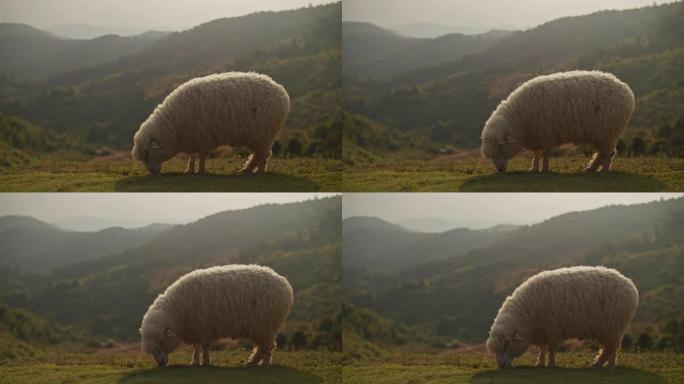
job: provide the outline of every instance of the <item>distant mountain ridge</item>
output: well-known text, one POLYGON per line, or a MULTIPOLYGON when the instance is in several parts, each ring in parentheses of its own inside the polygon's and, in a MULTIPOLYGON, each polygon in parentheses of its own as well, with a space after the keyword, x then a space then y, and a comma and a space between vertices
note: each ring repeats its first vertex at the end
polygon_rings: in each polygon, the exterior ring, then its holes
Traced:
POLYGON ((78 232, 65 230, 58 227, 27 216, 2 216, 0 222, 0 262, 5 269, 34 273, 45 273, 69 264, 97 258, 120 252, 128 248, 136 247, 151 241, 172 227, 165 225, 151 225, 143 228, 129 229, 114 227, 92 232, 78 232))
POLYGON ((386 78, 396 74, 427 66, 431 66, 455 60, 466 55, 481 51, 512 32, 506 31, 491 31, 475 35, 467 35, 456 33, 451 33, 432 38, 420 38, 405 36, 369 23, 349 22, 344 22, 342 26, 344 43, 343 48, 343 71, 346 76, 358 76, 362 78, 386 78))
POLYGON ((342 224, 343 241, 344 245, 342 265, 345 270, 362 270, 372 273, 393 273, 405 268, 432 261, 448 259, 494 243, 516 229, 516 226, 498 226, 492 229, 474 230, 463 228, 457 228, 442 232, 436 233, 410 231, 398 225, 373 217, 351 217, 344 220, 342 224))
POLYGON ((90 39, 73 39, 59 37, 51 33, 43 31, 25 24, 7 23, 0 23, 0 55, 4 58, 0 64, 0 75, 13 76, 23 79, 34 78, 45 78, 60 73, 104 63, 111 61, 123 56, 141 52, 166 35, 164 32, 148 32, 126 37, 112 34, 101 35, 90 39))

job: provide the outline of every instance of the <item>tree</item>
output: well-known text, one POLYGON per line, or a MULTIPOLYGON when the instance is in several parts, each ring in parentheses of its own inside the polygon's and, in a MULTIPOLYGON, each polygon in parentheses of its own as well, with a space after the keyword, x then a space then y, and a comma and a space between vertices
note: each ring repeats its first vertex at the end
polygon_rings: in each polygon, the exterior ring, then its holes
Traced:
POLYGON ((649 333, 643 332, 639 335, 637 343, 640 352, 641 352, 649 350, 653 348, 654 341, 652 336, 649 333))
POLYGON ((276 140, 273 145, 272 150, 272 155, 275 157, 279 157, 282 155, 283 151, 283 147, 280 141, 276 140))
POLYGON ((643 155, 646 151, 647 146, 645 141, 641 138, 640 137, 636 137, 631 142, 629 151, 631 155, 635 156, 639 156, 643 155))
POLYGON ((307 337, 305 333, 301 331, 296 331, 293 336, 293 338, 292 343, 296 350, 297 349, 301 349, 305 347, 307 343, 307 337))
POLYGON ((302 142, 297 138, 291 138, 287 144, 286 153, 291 156, 300 156, 302 152, 303 146, 302 142))
POLYGON ((285 334, 281 332, 280 331, 277 335, 276 340, 276 346, 277 348, 282 350, 286 350, 287 342, 287 338, 285 334))
POLYGON ((621 348, 625 351, 631 351, 633 346, 634 341, 632 337, 628 334, 625 334, 623 337, 621 345, 621 348))
POLYGON ((672 335, 676 335, 679 331, 679 323, 676 319, 672 319, 665 325, 664 330, 667 334, 668 333, 672 335))

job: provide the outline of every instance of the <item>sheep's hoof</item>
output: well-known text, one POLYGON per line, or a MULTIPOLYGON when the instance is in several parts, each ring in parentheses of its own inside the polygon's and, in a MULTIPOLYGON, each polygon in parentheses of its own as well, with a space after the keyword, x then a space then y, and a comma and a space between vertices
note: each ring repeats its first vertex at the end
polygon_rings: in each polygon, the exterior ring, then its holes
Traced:
POLYGON ((242 175, 250 175, 254 174, 253 170, 244 168, 244 169, 239 170, 238 173, 242 175))
POLYGON ((195 174, 194 170, 188 169, 186 169, 184 173, 187 175, 191 175, 195 174))
POLYGON ((539 170, 535 168, 529 168, 528 171, 530 173, 535 173, 539 172, 539 170))
POLYGON ((201 365, 197 362, 192 362, 188 365, 191 367, 198 367, 201 365))
POLYGON ((535 364, 535 367, 538 368, 544 368, 545 366, 546 365, 542 362, 537 362, 539 363, 535 364))

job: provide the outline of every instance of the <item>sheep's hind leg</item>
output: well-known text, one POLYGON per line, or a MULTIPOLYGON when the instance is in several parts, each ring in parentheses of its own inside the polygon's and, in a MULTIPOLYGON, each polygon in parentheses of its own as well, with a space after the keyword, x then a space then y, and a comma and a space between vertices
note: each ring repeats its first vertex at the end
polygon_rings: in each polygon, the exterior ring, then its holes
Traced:
POLYGON ((604 159, 602 160, 600 168, 600 172, 603 173, 610 171, 612 163, 612 161, 617 152, 618 151, 614 150, 607 155, 606 155, 604 159))
POLYGON ((604 159, 604 154, 603 152, 599 150, 594 154, 592 158, 588 164, 583 170, 585 173, 598 171, 597 170, 602 163, 604 159))
POLYGON ((609 352, 605 346, 599 351, 599 353, 592 364, 592 367, 596 368, 604 366, 604 365, 611 356, 610 350, 609 352))
POLYGON ((539 162, 541 154, 541 150, 534 150, 533 153, 533 159, 531 168, 528 170, 531 172, 539 172, 539 167, 540 163, 539 162))
POLYGON ((264 153, 260 153, 260 152, 255 153, 255 156, 257 160, 257 164, 256 171, 259 172, 264 173, 267 171, 267 167, 268 161, 272 155, 272 152, 269 150, 264 153))
POLYGON ((555 357, 556 357, 555 353, 556 347, 556 345, 549 345, 548 348, 548 355, 549 355, 548 359, 548 363, 547 367, 551 368, 554 367, 555 367, 556 363, 555 357))
POLYGON ((538 360, 535 366, 538 367, 545 367, 546 359, 546 352, 547 346, 543 345, 542 344, 539 348, 538 360))
POLYGON ((192 360, 190 365, 194 367, 196 367, 200 365, 200 345, 198 344, 193 344, 193 355, 192 360))
POLYGON ((543 162, 542 168, 541 172, 547 173, 550 169, 549 158, 549 152, 548 150, 544 150, 543 152, 542 150, 543 162))
POLYGON ((244 164, 240 171, 241 173, 246 174, 252 174, 257 166, 257 161, 255 155, 256 154, 250 154, 250 155, 244 164))
POLYGON ((271 359, 273 350, 274 350, 275 346, 273 343, 270 347, 265 347, 264 350, 263 358, 260 364, 262 366, 268 367, 270 364, 271 359))
POLYGON ((255 348, 254 346, 252 353, 247 361, 244 365, 251 366, 257 365, 263 358, 264 354, 264 350, 260 346, 256 346, 255 348))
POLYGON ((205 164, 206 166, 206 154, 204 153, 200 153, 199 156, 199 168, 197 173, 200 174, 205 174, 206 169, 205 164))
POLYGON ((193 153, 194 154, 190 154, 185 172, 185 174, 194 174, 195 170, 195 154, 193 153))
POLYGON ((210 366, 209 349, 210 346, 209 343, 207 343, 202 345, 203 353, 203 357, 202 366, 206 367, 210 366))

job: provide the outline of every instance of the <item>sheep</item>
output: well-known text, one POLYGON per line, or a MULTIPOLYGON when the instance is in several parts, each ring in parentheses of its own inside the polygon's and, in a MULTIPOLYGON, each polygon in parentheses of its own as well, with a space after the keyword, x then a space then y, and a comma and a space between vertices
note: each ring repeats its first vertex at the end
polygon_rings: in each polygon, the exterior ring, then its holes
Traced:
POLYGON ((501 102, 485 124, 482 133, 481 152, 484 158, 491 159, 499 172, 505 172, 508 161, 523 149, 531 150, 533 154, 531 172, 539 172, 540 158, 543 158, 542 172, 549 172, 549 153, 554 148, 568 143, 593 145, 597 151, 583 172, 597 171, 606 172, 610 170, 617 143, 625 129, 635 109, 635 97, 630 87, 611 74, 598 71, 572 71, 536 77, 526 82, 510 94, 507 99, 501 102))
POLYGON ((195 173, 195 158, 199 157, 198 173, 205 173, 205 160, 208 152, 221 145, 246 146, 253 152, 240 171, 244 173, 265 172, 274 141, 284 124, 290 110, 290 99, 285 89, 266 75, 252 73, 228 72, 191 79, 171 92, 139 128, 134 137, 133 158, 142 162, 150 173, 159 173, 164 162, 182 152, 190 155, 186 171, 187 175, 195 173))
POLYGON ((563 341, 570 338, 587 339, 595 339, 603 346, 593 363, 593 367, 614 366, 624 333, 635 313, 638 303, 638 292, 632 281, 613 269, 601 267, 579 266, 541 272, 531 277, 516 289, 503 303, 493 323, 486 345, 489 352, 495 354, 498 366, 502 368, 510 367, 513 359, 520 356, 533 344, 539 347, 537 367, 545 367, 545 356, 548 351, 548 367, 555 366, 555 348, 563 341))
POLYGON ((179 278, 157 297, 144 316, 140 329, 142 350, 152 355, 159 366, 166 366, 169 354, 178 348, 182 342, 193 346, 192 366, 199 366, 200 346, 203 352, 202 365, 209 366, 209 347, 211 342, 220 338, 251 339, 256 345, 246 364, 269 366, 277 335, 290 311, 293 301, 293 290, 287 279, 279 275, 270 268, 257 265, 226 265, 195 270, 179 278))

